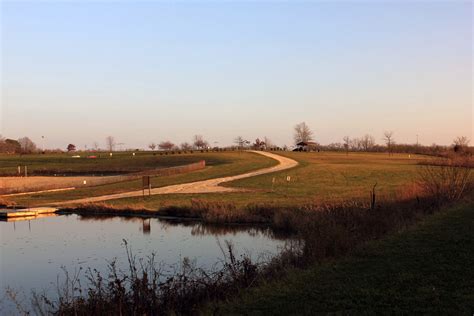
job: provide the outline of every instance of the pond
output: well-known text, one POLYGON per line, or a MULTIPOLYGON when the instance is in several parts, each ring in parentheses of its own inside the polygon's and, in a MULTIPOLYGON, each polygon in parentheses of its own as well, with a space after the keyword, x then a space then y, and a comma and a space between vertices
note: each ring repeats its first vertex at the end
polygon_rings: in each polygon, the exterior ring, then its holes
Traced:
MULTIPOLYGON (((145 258, 152 253, 156 254, 156 260, 172 273, 185 257, 195 261, 196 266, 206 269, 212 269, 219 265, 224 257, 219 244, 225 245, 225 241, 230 241, 234 246, 237 254, 248 254, 256 261, 266 259, 276 254, 285 243, 285 236, 278 236, 268 228, 256 227, 206 225, 198 222, 180 222, 153 218, 68 215, 54 215, 9 222, 0 222, 0 292, 3 297, 6 287, 10 287, 20 292, 20 298, 23 302, 28 301, 32 290, 41 291, 45 290, 54 296, 58 279, 65 278, 61 268, 65 267, 70 273, 82 267, 95 269, 107 275, 107 263, 116 258, 119 268, 127 270, 126 252, 124 244, 124 239, 138 258, 145 258)), ((2 298, 3 308, 0 312, 12 312, 11 303, 2 298)), ((80 274, 82 286, 87 284, 84 273, 80 274)))

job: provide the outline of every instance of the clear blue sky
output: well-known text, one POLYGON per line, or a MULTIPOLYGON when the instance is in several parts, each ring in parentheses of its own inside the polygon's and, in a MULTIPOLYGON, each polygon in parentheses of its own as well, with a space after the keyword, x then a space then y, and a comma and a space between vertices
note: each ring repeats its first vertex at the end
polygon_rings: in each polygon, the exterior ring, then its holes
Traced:
POLYGON ((250 139, 267 136, 280 145, 292 143, 292 129, 295 124, 304 121, 314 130, 317 141, 322 143, 341 142, 344 135, 355 137, 370 132, 380 143, 384 130, 394 130, 396 142, 415 143, 417 133, 422 144, 448 144, 457 135, 473 136, 472 85, 472 4, 468 2, 304 2, 299 3, 243 2, 224 3, 212 2, 93 2, 25 2, 3 1, 1 5, 1 135, 13 138, 28 136, 39 143, 43 134, 48 147, 64 147, 71 142, 82 148, 97 141, 103 146, 105 137, 112 134, 127 147, 145 147, 151 141, 171 140, 178 144, 199 133, 212 143, 230 144, 238 134, 250 139))

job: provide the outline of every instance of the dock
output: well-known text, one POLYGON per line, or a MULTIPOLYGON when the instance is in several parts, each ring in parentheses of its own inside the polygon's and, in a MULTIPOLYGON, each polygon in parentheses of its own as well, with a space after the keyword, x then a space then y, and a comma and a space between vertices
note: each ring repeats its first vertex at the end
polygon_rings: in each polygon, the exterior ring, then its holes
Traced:
POLYGON ((13 209, 0 209, 0 219, 9 219, 13 218, 37 216, 45 214, 50 214, 54 213, 58 210, 57 208, 45 207, 37 207, 35 208, 13 209))

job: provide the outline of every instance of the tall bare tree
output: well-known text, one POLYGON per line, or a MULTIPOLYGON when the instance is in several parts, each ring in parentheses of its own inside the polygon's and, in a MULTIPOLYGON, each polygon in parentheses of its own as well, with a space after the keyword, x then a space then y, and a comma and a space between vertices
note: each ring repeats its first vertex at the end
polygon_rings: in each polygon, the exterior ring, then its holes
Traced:
POLYGON ((18 139, 18 143, 20 144, 22 153, 32 153, 37 150, 37 146, 36 145, 31 139, 27 137, 23 137, 23 138, 18 139))
POLYGON ((180 145, 181 149, 181 150, 185 151, 189 151, 192 150, 192 145, 187 142, 185 142, 180 145))
POLYGON ((239 136, 234 139, 234 143, 238 146, 239 150, 242 150, 244 147, 246 143, 246 140, 241 136, 239 136))
POLYGON ((348 155, 349 151, 350 143, 350 137, 348 136, 344 136, 343 139, 344 143, 344 147, 346 151, 346 155, 348 155))
POLYGON ((106 137, 106 144, 107 148, 109 151, 110 152, 114 151, 114 150, 116 146, 116 141, 114 137, 113 136, 110 136, 106 137))
POLYGON ((255 149, 258 150, 264 150, 266 145, 266 143, 258 138, 254 141, 256 142, 251 146, 255 149))
POLYGON ((455 152, 463 152, 468 146, 470 141, 467 137, 463 136, 457 136, 453 141, 454 146, 453 148, 455 152))
POLYGON ((388 151, 389 155, 392 155, 392 145, 394 144, 393 131, 385 131, 384 134, 384 138, 383 138, 387 146, 388 151))
POLYGON ((294 126, 294 140, 296 144, 302 142, 308 142, 312 140, 313 140, 313 133, 309 127, 305 122, 302 122, 294 126))
POLYGON ((149 149, 150 147, 151 151, 154 151, 155 150, 157 146, 156 143, 153 142, 149 144, 148 147, 149 149))
POLYGON ((468 145, 470 141, 467 137, 463 136, 457 136, 453 141, 454 145, 462 146, 464 147, 468 146, 468 145))
POLYGON ((375 141, 374 137, 368 134, 367 134, 363 136, 361 140, 362 147, 364 151, 368 151, 375 145, 375 141))
POLYGON ((195 135, 193 139, 193 143, 196 148, 199 149, 203 149, 208 146, 208 144, 204 139, 202 135, 195 135))

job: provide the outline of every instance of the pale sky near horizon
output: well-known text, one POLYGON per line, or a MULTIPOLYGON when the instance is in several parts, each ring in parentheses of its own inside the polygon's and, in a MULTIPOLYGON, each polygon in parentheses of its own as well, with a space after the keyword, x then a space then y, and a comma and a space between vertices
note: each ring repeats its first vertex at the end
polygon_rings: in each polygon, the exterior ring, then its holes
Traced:
POLYGON ((52 1, 1 1, 1 86, 0 135, 11 138, 28 136, 39 144, 43 135, 48 148, 64 148, 70 142, 82 149, 97 140, 103 148, 106 136, 113 135, 126 148, 145 148, 148 143, 170 140, 178 144, 200 133, 212 144, 229 145, 240 135, 250 140, 266 136, 279 145, 292 145, 293 125, 304 121, 313 129, 316 141, 324 144, 342 141, 343 136, 359 137, 369 132, 381 144, 384 130, 393 130, 397 143, 415 143, 417 133, 421 144, 450 144, 455 136, 465 135, 473 139, 472 70, 472 2, 366 2, 210 2, 52 1))

